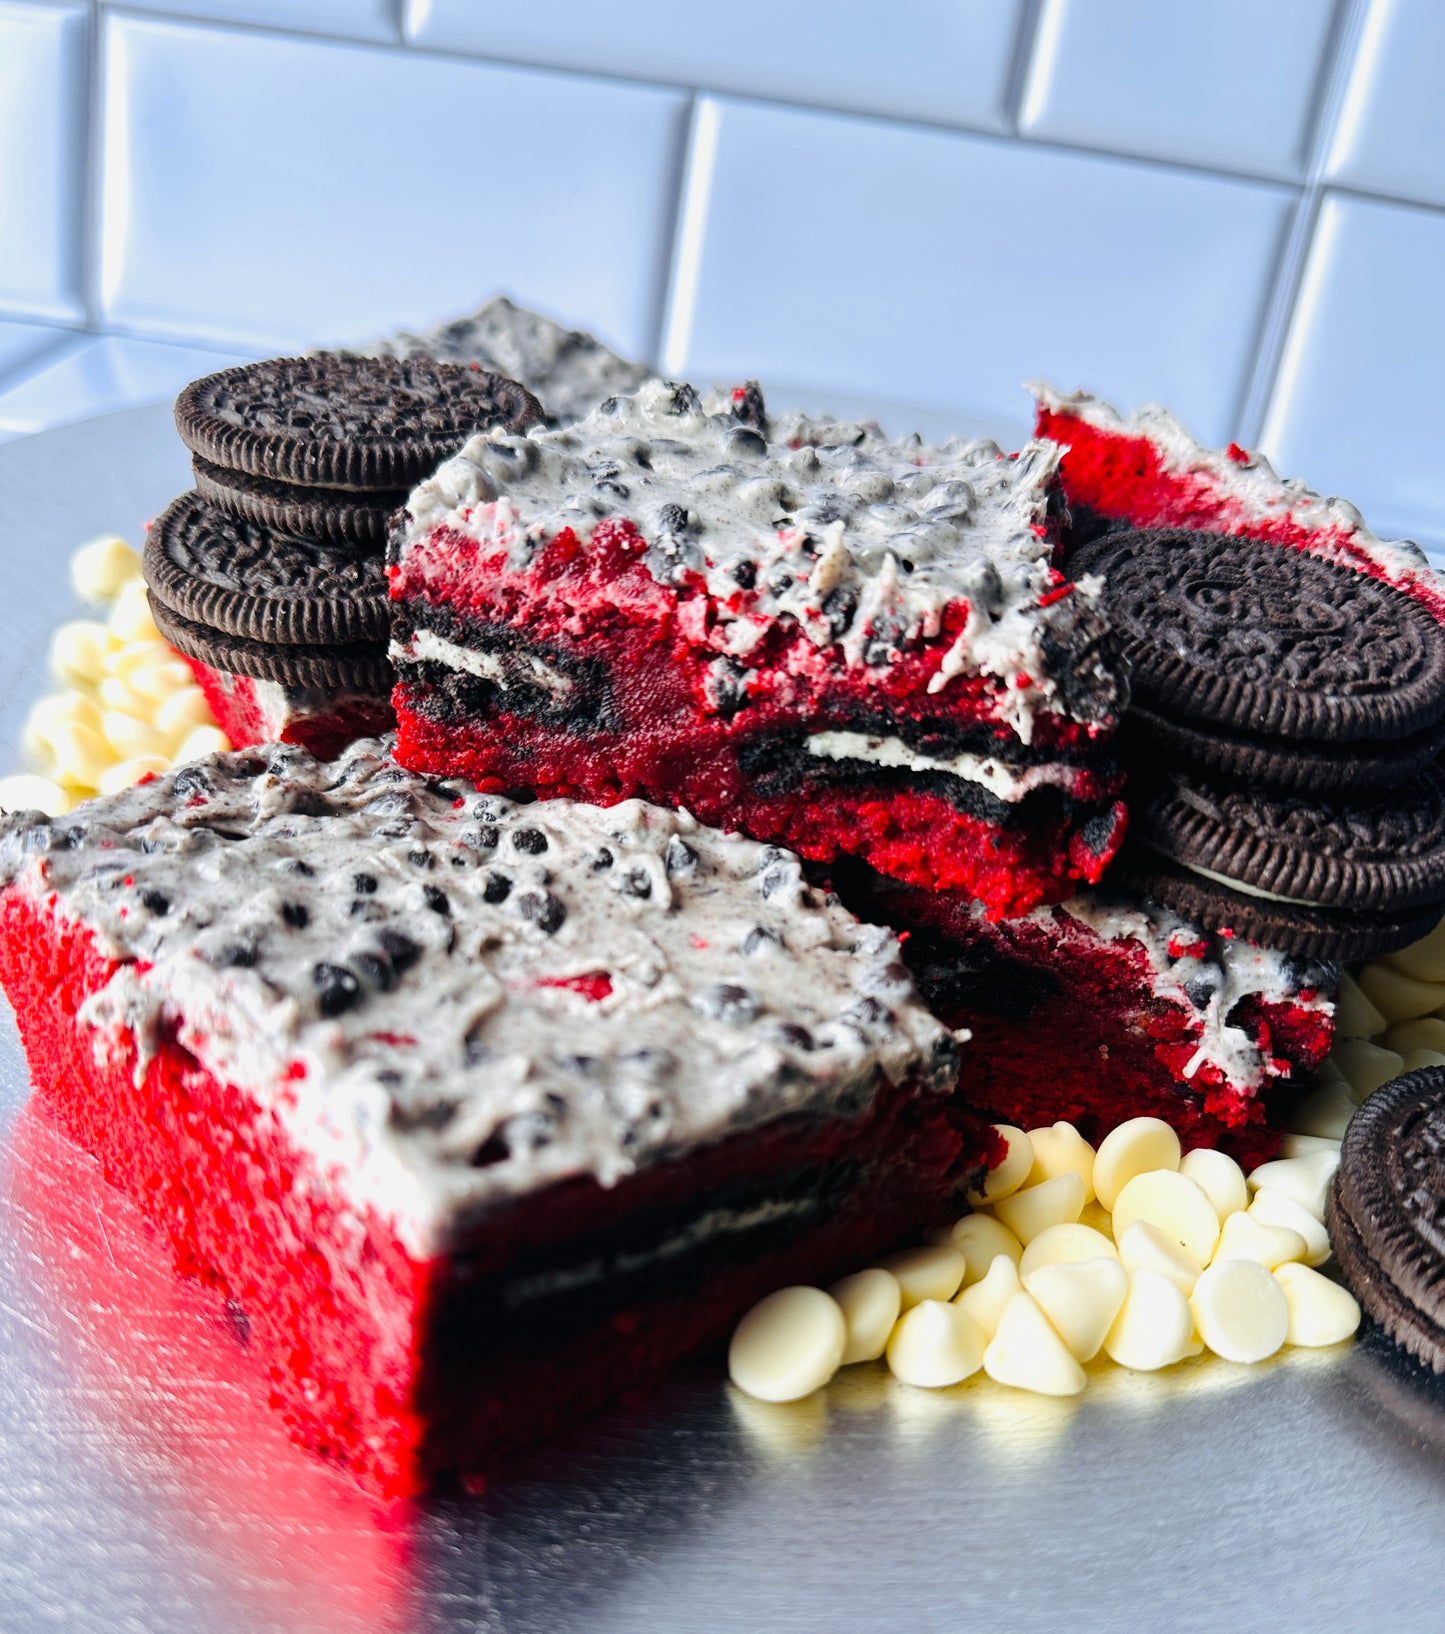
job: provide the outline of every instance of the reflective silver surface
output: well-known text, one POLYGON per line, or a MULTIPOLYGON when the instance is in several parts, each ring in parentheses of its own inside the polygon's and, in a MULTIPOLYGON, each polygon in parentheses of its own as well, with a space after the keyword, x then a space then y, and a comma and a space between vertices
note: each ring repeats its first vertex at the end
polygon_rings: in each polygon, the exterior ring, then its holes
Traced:
MULTIPOLYGON (((381 1514, 343 1480, 291 1446, 264 1404, 264 1386, 212 1296, 174 1279, 153 1234, 33 1108, 9 1011, 0 1019, 0 1630, 236 1634, 246 1631, 628 1631, 1058 1630, 1442 1629, 1445 1605, 1433 1568, 1445 1543, 1445 1408, 1370 1345, 1287 1355, 1257 1370, 1202 1360, 1159 1377, 1103 1371, 1076 1404, 1019 1396, 981 1380, 938 1394, 895 1386, 878 1367, 851 1368, 818 1400, 772 1409, 731 1396, 714 1367, 696 1367, 646 1402, 616 1409, 502 1473, 479 1495, 381 1514)), ((41 690, 48 631, 73 609, 65 580, 69 551, 98 530, 129 534, 187 482, 187 464, 164 407, 130 412, 0 447, 0 757, 9 765, 26 707, 41 690)))

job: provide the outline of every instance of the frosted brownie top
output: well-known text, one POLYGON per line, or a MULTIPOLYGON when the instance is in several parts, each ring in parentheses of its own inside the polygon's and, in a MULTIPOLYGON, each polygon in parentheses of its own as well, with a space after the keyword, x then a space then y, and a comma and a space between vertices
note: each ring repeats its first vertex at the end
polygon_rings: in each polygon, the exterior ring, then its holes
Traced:
POLYGON ((929 645, 922 686, 946 709, 948 684, 959 675, 985 676, 997 683, 999 714, 1028 742, 1034 717, 1046 711, 1110 729, 1123 700, 1123 684, 1108 651, 1095 578, 1068 585, 1051 565, 1046 516, 1059 450, 1041 441, 1007 457, 991 442, 890 441, 876 426, 795 419, 772 441, 756 390, 738 392, 726 408, 707 408, 690 386, 653 379, 634 395, 611 399, 574 427, 475 437, 409 497, 408 524, 393 553, 404 570, 429 536, 471 539, 520 575, 560 536, 632 547, 656 580, 684 598, 706 595, 696 635, 722 659, 743 666, 777 620, 792 620, 818 649, 836 647, 846 667, 864 676, 890 671, 903 652, 929 645))
POLYGON ((424 354, 446 362, 478 365, 521 382, 538 398, 550 416, 564 423, 578 419, 611 395, 636 390, 650 372, 644 366, 623 359, 590 334, 569 328, 498 296, 471 315, 438 325, 420 335, 404 331, 360 349, 364 355, 398 357, 424 354))
POLYGON ((1127 416, 1087 392, 1062 393, 1045 384, 1032 381, 1029 386, 1042 411, 1075 418, 1105 434, 1128 438, 1145 438, 1155 446, 1166 470, 1177 474, 1197 476, 1236 508, 1240 523, 1261 525, 1285 518, 1301 529, 1320 534, 1320 550, 1353 567, 1361 565, 1354 555, 1330 552, 1331 535, 1348 540, 1351 550, 1368 559, 1389 581, 1406 584, 1420 578, 1438 595, 1440 587, 1419 547, 1411 541, 1384 541, 1369 530, 1359 510, 1344 498, 1321 496, 1299 480, 1279 477, 1266 457, 1233 444, 1220 451, 1201 445, 1164 406, 1148 403, 1127 416))
POLYGON ((84 925, 119 968, 80 1013, 102 1051, 121 1028, 140 1041, 141 1066, 169 1030, 217 1076, 254 1094, 353 1201, 380 1208, 419 1252, 444 1246, 456 1217, 577 1174, 608 1184, 660 1158, 790 1112, 861 1112, 883 1074, 895 1083, 917 1069, 930 1089, 952 1089, 958 1047, 918 1001, 891 934, 863 924, 804 883, 797 858, 634 800, 606 810, 561 800, 527 806, 405 773, 373 739, 326 764, 289 745, 212 757, 50 821, 31 811, 0 823, 0 881, 51 903, 58 919, 84 925))

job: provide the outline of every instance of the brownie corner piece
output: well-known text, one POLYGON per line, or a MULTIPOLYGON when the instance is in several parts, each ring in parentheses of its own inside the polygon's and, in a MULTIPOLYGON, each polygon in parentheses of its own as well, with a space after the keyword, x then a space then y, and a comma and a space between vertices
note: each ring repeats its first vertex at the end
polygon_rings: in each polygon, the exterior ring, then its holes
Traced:
POLYGON ((944 1211, 960 1186, 997 1155, 994 1133, 953 1096, 959 1045, 918 1000, 892 935, 861 923, 805 881, 797 857, 636 801, 605 810, 564 801, 526 805, 397 767, 380 742, 361 742, 332 763, 277 745, 213 757, 53 820, 29 813, 0 823, 0 969, 40 1092, 71 1134, 161 1227, 180 1266, 211 1281, 240 1314, 292 1433, 386 1495, 418 1490, 448 1471, 471 1472, 724 1336, 732 1319, 773 1286, 829 1277, 944 1211))
POLYGON ((771 422, 755 386, 703 402, 689 386, 655 379, 570 427, 477 437, 412 495, 391 555, 399 758, 420 770, 457 772, 491 788, 610 801, 637 795, 792 848, 816 862, 850 854, 909 884, 970 891, 996 915, 1020 913, 1100 877, 1124 834, 1119 779, 1108 748, 1128 690, 1099 602, 1098 581, 1070 582, 1054 564, 1056 445, 1039 441, 1010 456, 988 442, 891 441, 875 426, 805 419, 771 422))

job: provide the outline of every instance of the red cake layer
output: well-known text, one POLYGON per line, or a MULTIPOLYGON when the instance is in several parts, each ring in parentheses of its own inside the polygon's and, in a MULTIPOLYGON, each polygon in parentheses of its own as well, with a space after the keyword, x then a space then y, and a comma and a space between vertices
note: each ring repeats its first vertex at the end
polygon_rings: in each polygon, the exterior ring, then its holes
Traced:
POLYGON ((1128 1117, 1157 1115, 1178 1130, 1183 1147, 1220 1146, 1247 1168, 1275 1156, 1282 1136, 1281 1111, 1305 1089, 1333 1043, 1333 1016, 1310 987, 1280 998, 1245 992, 1228 1019, 1252 1040, 1253 1082, 1234 1080, 1211 1059, 1200 1060, 1200 1015, 1164 993, 1145 947, 1137 940, 1105 938, 1057 907, 1001 923, 988 923, 955 897, 897 887, 886 881, 852 878, 842 884, 843 899, 854 912, 905 929, 904 955, 933 1011, 949 1026, 970 1029, 964 1092, 970 1103, 994 1119, 1028 1129, 1063 1119, 1074 1123, 1094 1142, 1128 1117))
POLYGON ((425 712, 425 691, 402 682, 396 690, 398 760, 413 771, 468 778, 483 792, 525 788, 543 797, 571 797, 606 806, 635 796, 689 811, 705 823, 791 848, 809 860, 827 862, 843 854, 867 855, 878 870, 929 887, 956 889, 976 897, 994 917, 1027 912, 1039 902, 1069 896, 1078 880, 1096 881, 1121 843, 1126 821, 1123 805, 1117 802, 1082 828, 1058 823, 1006 829, 969 816, 938 795, 911 789, 857 789, 810 782, 773 798, 765 797, 737 764, 741 738, 727 734, 726 723, 692 723, 693 730, 596 734, 583 738, 558 732, 535 720, 497 712, 476 723, 444 723, 425 712))
MULTIPOLYGON (((1151 436, 1097 426, 1077 414, 1039 404, 1035 436, 1050 438, 1067 448, 1060 465, 1061 482, 1070 507, 1139 527, 1178 527, 1220 532, 1325 554, 1368 575, 1394 583, 1445 621, 1445 594, 1426 575, 1390 574, 1358 539, 1359 527, 1342 520, 1317 528, 1304 524, 1285 506, 1264 517, 1202 468, 1172 469, 1151 436)), ((1226 455, 1242 466, 1250 464, 1250 453, 1231 443, 1226 455)))
POLYGON ((418 1261, 405 1250, 387 1219, 351 1205, 251 1097, 215 1077, 171 1037, 160 1037, 137 1082, 136 1040, 126 1032, 102 1059, 76 1011, 115 972, 85 928, 67 924, 18 888, 0 894, 0 974, 18 1020, 34 1079, 65 1126, 165 1234, 181 1270, 213 1284, 247 1326, 250 1349, 268 1370, 271 1396, 296 1439, 346 1467, 380 1495, 417 1491, 443 1472, 483 1472, 508 1450, 543 1435, 620 1392, 653 1381, 682 1356, 721 1341, 740 1312, 763 1293, 790 1281, 821 1281, 942 1214, 961 1183, 1000 1155, 993 1132, 949 1098, 916 1094, 910 1084, 880 1088, 867 1113, 856 1119, 790 1117, 706 1147, 684 1163, 653 1166, 607 1190, 590 1180, 569 1182, 495 1212, 449 1255, 418 1261), (731 1184, 754 1187, 816 1169, 830 1190, 827 1227, 808 1226, 666 1298, 638 1298, 552 1343, 512 1349, 468 1307, 468 1290, 527 1251, 594 1238, 638 1209, 661 1208, 731 1184))
POLYGON ((333 758, 354 741, 392 731, 395 717, 388 698, 338 694, 324 699, 269 683, 219 670, 186 655, 178 655, 188 664, 217 721, 236 749, 267 742, 297 743, 322 759, 333 758), (269 689, 277 696, 268 708, 261 694, 269 689))

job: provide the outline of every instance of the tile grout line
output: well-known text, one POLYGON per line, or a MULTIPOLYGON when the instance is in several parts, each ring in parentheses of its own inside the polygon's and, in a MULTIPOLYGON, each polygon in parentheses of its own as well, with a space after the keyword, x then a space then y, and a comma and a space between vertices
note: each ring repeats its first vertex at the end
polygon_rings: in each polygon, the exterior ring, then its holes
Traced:
POLYGON ((646 358, 650 367, 664 369, 663 354, 668 345, 676 289, 684 251, 683 239, 684 221, 688 211, 693 155, 699 118, 705 98, 701 92, 694 92, 689 100, 679 133, 671 171, 670 198, 659 238, 651 295, 654 308, 646 358))
POLYGON ((714 100, 700 94, 694 98, 687 132, 680 175, 675 222, 655 360, 658 368, 666 374, 685 374, 685 359, 690 346, 715 165, 720 113, 714 100))
POLYGON ((1046 0, 1023 0, 1019 15, 1011 62, 1004 88, 1001 109, 1008 135, 1019 140, 1025 140, 1019 129, 1023 103, 1034 58, 1039 26, 1046 0))
POLYGON ((104 12, 99 0, 91 0, 88 22, 84 103, 77 115, 81 133, 81 176, 74 207, 77 212, 78 271, 85 330, 95 334, 101 327, 99 245, 102 169, 103 120, 100 112, 104 67, 104 12))
POLYGON ((1325 172, 1346 89, 1354 71, 1358 46, 1371 0, 1339 0, 1313 98, 1300 190, 1279 256, 1275 277, 1261 319, 1253 366, 1242 394, 1236 420, 1240 442, 1253 448, 1261 436, 1277 386, 1328 183, 1325 172))

